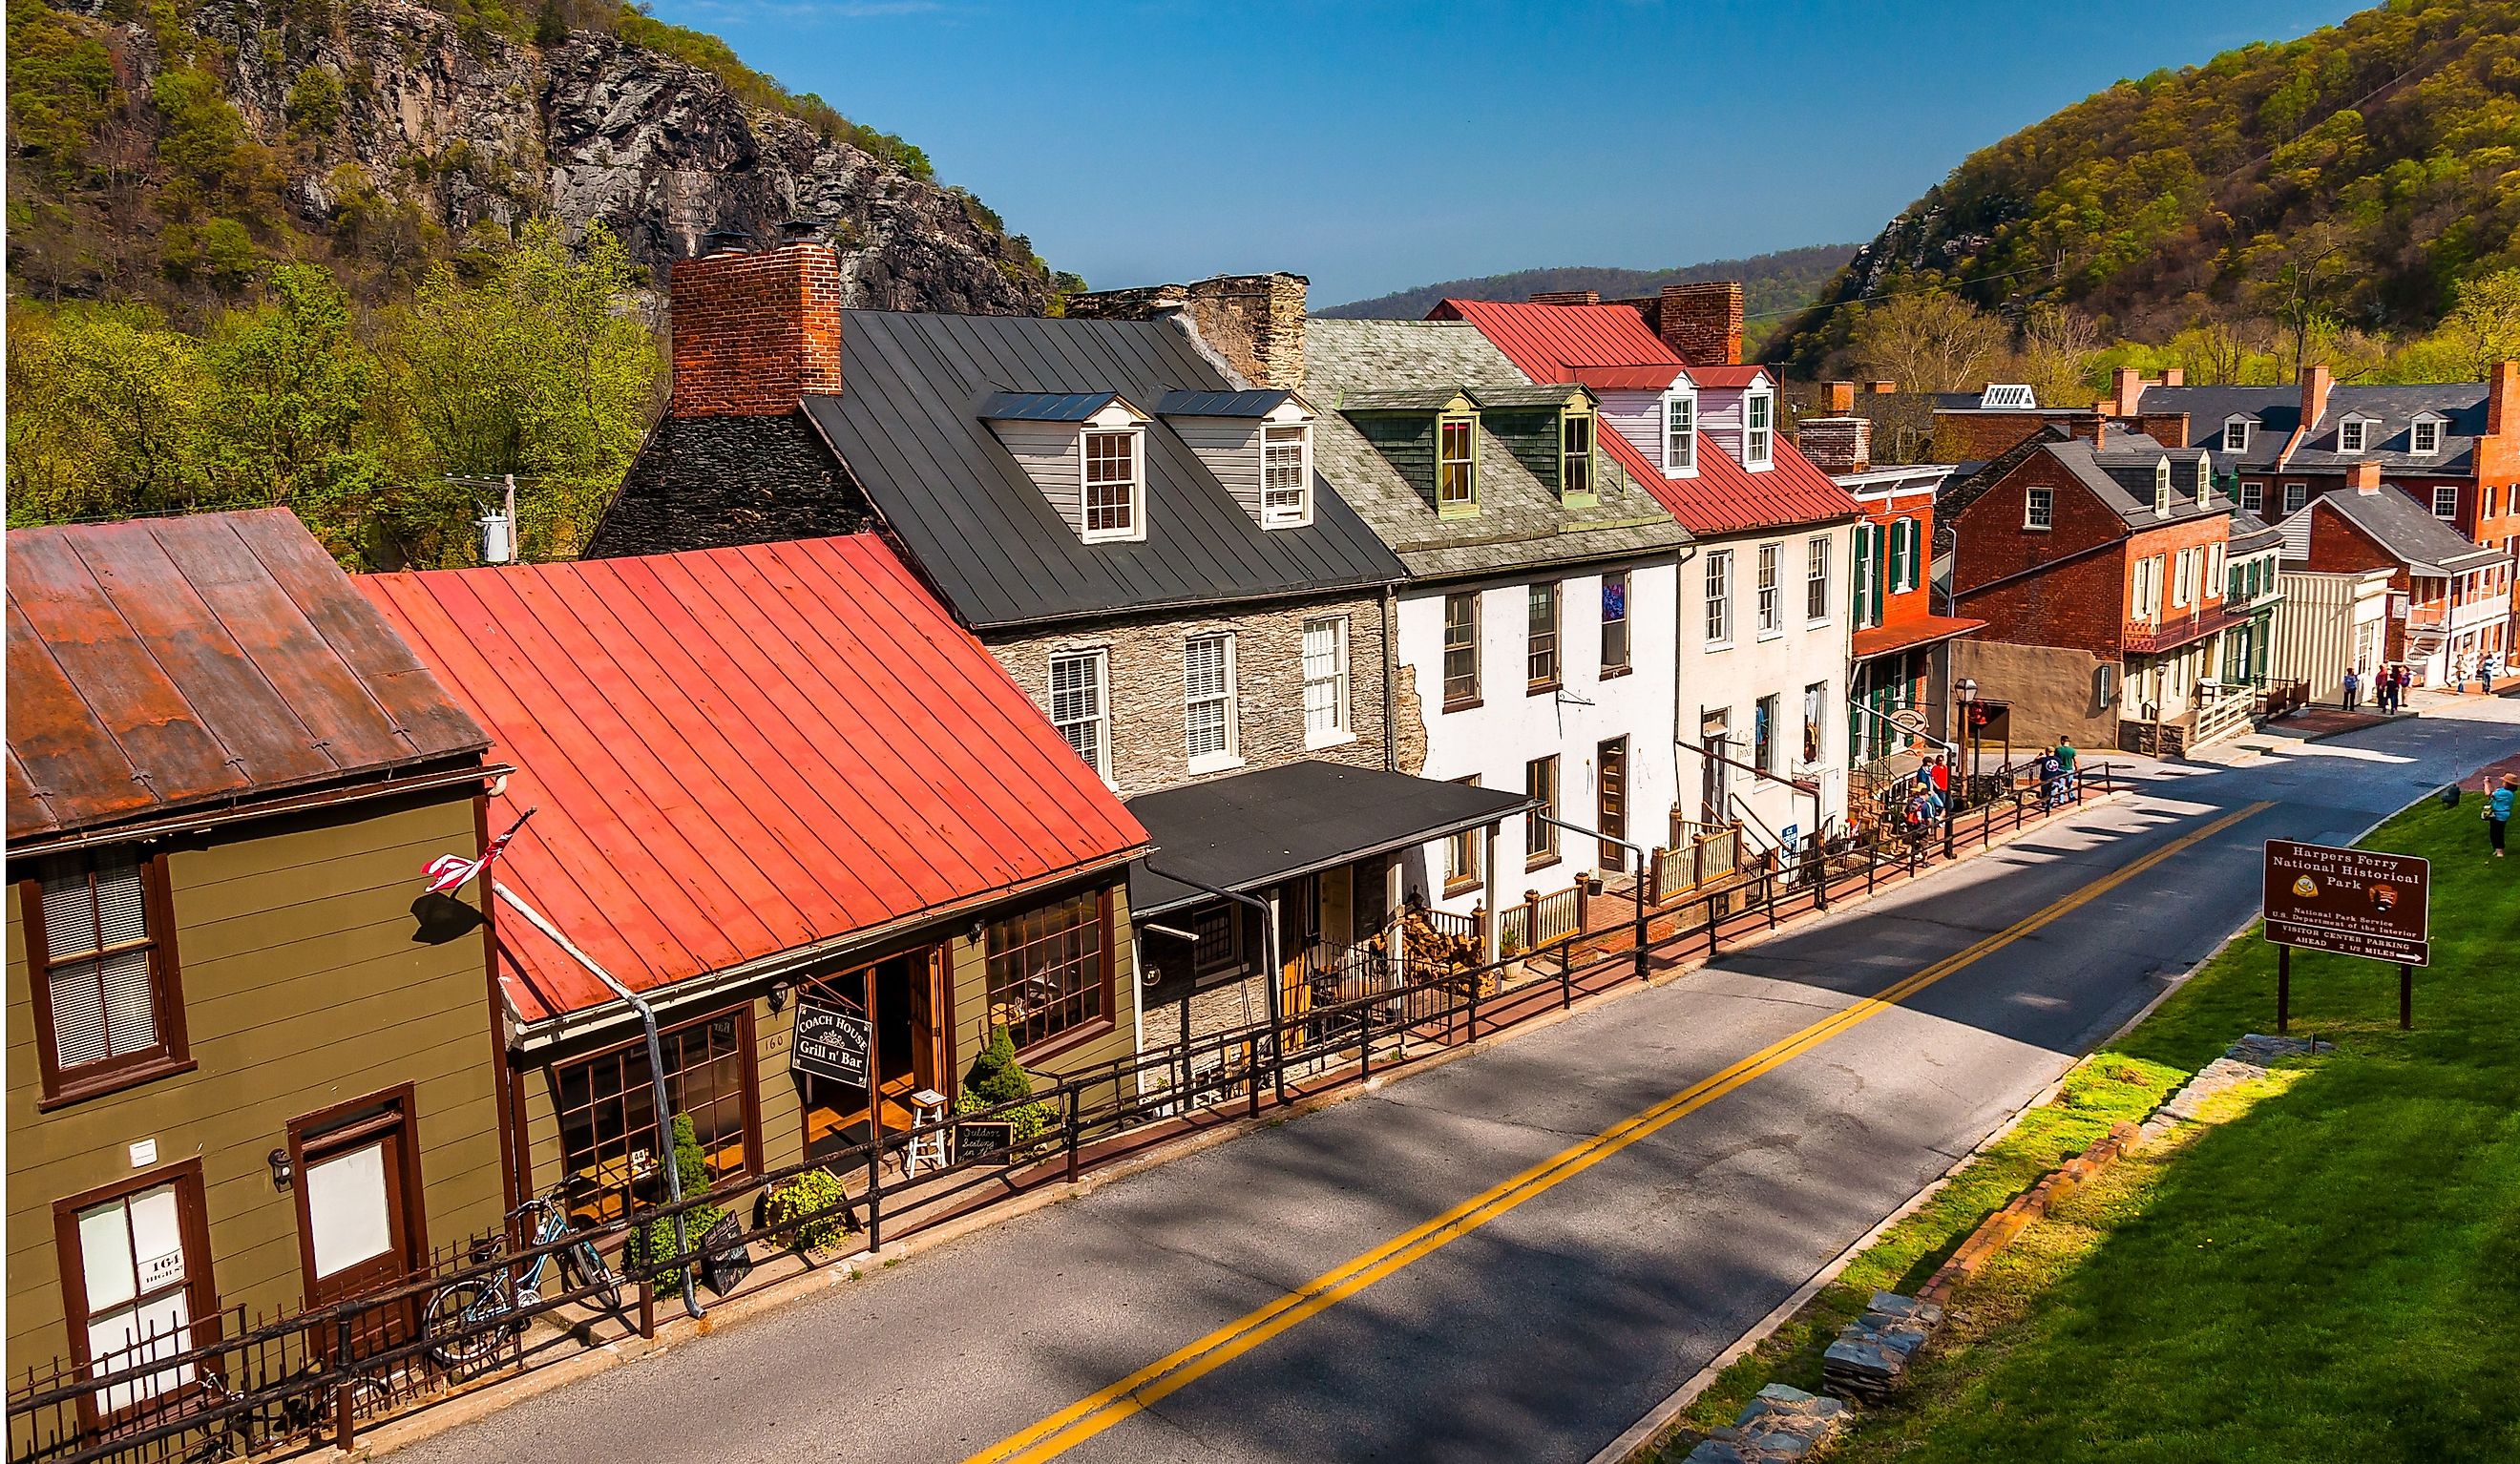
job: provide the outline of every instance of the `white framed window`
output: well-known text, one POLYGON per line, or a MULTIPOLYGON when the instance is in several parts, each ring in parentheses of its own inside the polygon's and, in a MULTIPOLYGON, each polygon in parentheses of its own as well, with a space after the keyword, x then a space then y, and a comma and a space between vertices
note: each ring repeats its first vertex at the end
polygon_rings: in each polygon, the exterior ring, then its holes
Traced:
POLYGON ((2199 508, 2211 508, 2213 500, 2212 478, 2210 457, 2200 455, 2195 466, 2195 493, 2199 508))
POLYGON ((2191 560, 2192 551, 2182 550, 2178 553, 2172 574, 2171 604, 2175 607, 2185 606, 2189 601, 2191 591, 2191 560))
POLYGON ((2254 422, 2250 419, 2235 417, 2227 420, 2224 425, 2222 443, 2224 451, 2235 454, 2246 454, 2254 422))
POLYGON ((1351 739, 1348 637, 1348 620, 1343 614, 1309 618, 1303 625, 1304 706, 1306 746, 1319 747, 1351 739))
POLYGON ((1819 766, 1823 760, 1828 688, 1825 682, 1806 686, 1803 702, 1803 722, 1801 747, 1801 763, 1806 768, 1819 766))
POLYGON ((1705 570, 1705 638, 1710 646, 1728 645, 1732 639, 1732 624, 1730 614, 1731 576, 1732 550, 1712 551, 1707 555, 1705 570))
POLYGON ((2359 418, 2348 418, 2340 423, 2338 437, 2338 451, 2348 453, 2361 453, 2368 448, 2369 420, 2359 418))
POLYGON ((1816 535, 1807 540, 1806 619, 1816 624, 1826 622, 1829 615, 1830 596, 1831 546, 1827 535, 1816 535))
POLYGON ((2032 486, 2026 490, 2024 526, 2028 529, 2044 531, 2052 528, 2054 491, 2051 487, 2032 486))
POLYGON ((1312 520, 1311 430, 1308 424, 1270 424, 1263 428, 1261 475, 1262 523, 1264 529, 1307 526, 1312 520))
POLYGON ((2215 586, 2226 581, 2227 546, 2223 544, 2214 544, 2207 547, 2207 565, 2205 574, 2200 586, 2200 598, 2211 595, 2215 586))
POLYGON ((2456 517, 2458 504, 2458 489, 2453 485, 2437 485, 2432 491, 2432 513, 2438 518, 2449 520, 2456 517))
POLYGON ((2172 513, 2172 489, 2170 464, 2168 458, 2157 461, 2154 472, 2154 510, 2156 516, 2167 517, 2172 513))
POLYGON ((1759 547, 1757 565, 1756 599, 1759 632, 1763 637, 1780 634, 1782 625, 1780 568, 1781 545, 1768 544, 1759 547))
POLYGON ((1228 632, 1190 637, 1185 645, 1185 749, 1192 771, 1232 765, 1237 745, 1235 637, 1228 632))
POLYGON ((1854 580, 1854 629, 1863 630, 1877 627, 1883 615, 1887 582, 1884 572, 1885 549, 1883 525, 1864 521, 1854 529, 1853 568, 1854 580))
POLYGON ((2282 512, 2287 515, 2297 511, 2306 505, 2308 494, 2308 484, 2299 482, 2287 482, 2282 485, 2281 492, 2282 512))
MULTIPOLYGON (((173 1358, 194 1348, 195 1308, 207 1290, 205 1272, 210 1258, 194 1252, 202 1202, 198 1176, 182 1175, 169 1181, 127 1192, 76 1212, 69 1220, 74 1253, 59 1257, 68 1274, 64 1288, 85 1320, 77 1341, 77 1353, 100 1372, 132 1373, 144 1365, 173 1358)), ((93 1394, 98 1411, 108 1417, 177 1392, 196 1380, 191 1362, 174 1362, 93 1394)))
POLYGON ((2441 418, 2423 417, 2415 420, 2410 430, 2410 451, 2416 456, 2429 456, 2440 452, 2443 437, 2441 418))
POLYGON ((1476 512, 1476 421, 1465 417, 1447 417, 1438 421, 1437 508, 1441 515, 1462 515, 1476 512))
POLYGON ((1591 413, 1567 413, 1560 418, 1561 501, 1589 499, 1594 495, 1594 439, 1596 420, 1591 413))
POLYGON ((1889 543, 1889 568, 1890 594, 1902 594, 1913 591, 1917 583, 1917 562, 1920 534, 1920 527, 1913 518, 1900 518, 1890 526, 1889 543))
POLYGON ((1083 435, 1083 488, 1084 537, 1087 542, 1143 539, 1143 433, 1135 430, 1087 430, 1083 435))
POLYGON ((1743 400, 1744 425, 1744 466, 1756 470, 1771 467, 1773 451, 1773 395, 1762 390, 1747 393, 1743 400))
POLYGON ((1692 392, 1679 391, 1664 398, 1664 442, 1663 465, 1666 474, 1675 476, 1692 474, 1696 471, 1695 452, 1696 438, 1696 398, 1692 392))
POLYGON ((2239 486, 2240 505, 2245 510, 2255 513, 2262 511, 2264 504, 2264 484, 2257 480, 2245 480, 2239 486))
POLYGON ((1109 782, 1107 661, 1104 651, 1095 650, 1053 655, 1049 667, 1049 691, 1051 720, 1061 735, 1092 771, 1109 782))

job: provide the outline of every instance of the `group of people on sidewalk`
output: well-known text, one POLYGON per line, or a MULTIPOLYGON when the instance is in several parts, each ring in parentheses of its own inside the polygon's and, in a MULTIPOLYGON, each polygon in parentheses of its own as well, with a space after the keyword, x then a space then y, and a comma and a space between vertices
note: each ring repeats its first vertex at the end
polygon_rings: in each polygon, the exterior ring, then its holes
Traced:
MULTIPOLYGON (((2385 716, 2404 710, 2406 695, 2414 683, 2410 669, 2403 665, 2382 666, 2370 679, 2369 684, 2376 709, 2385 716)), ((2342 677, 2342 708, 2349 712, 2359 709, 2364 686, 2364 680, 2356 668, 2348 667, 2342 677)))
MULTIPOLYGON (((1921 839, 1941 823, 1953 806, 1951 785, 1952 770, 1948 756, 1936 753, 1919 765, 1899 813, 1911 839, 1921 839)), ((2043 807, 2052 811, 2073 801, 2078 780, 2079 752, 2068 738, 2059 738, 2055 744, 2040 748, 2030 767, 2043 807)))

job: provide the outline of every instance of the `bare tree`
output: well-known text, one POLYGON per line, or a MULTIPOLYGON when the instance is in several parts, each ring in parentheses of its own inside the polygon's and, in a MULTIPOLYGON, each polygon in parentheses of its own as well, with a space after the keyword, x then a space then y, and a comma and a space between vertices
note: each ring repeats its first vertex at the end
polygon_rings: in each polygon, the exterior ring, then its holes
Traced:
POLYGON ((2065 306, 2045 303, 2032 307, 2024 321, 2020 348, 2015 352, 2009 371, 2014 378, 2031 386, 2039 401, 2050 406, 2088 405, 2096 387, 2091 378, 2101 341, 2098 331, 2089 319, 2065 306))
POLYGON ((1858 370, 1868 377, 1894 379, 1906 391, 1958 391, 1982 382, 1987 369, 2002 357, 2009 334, 2001 321, 1956 295, 1937 291, 1901 296, 1868 312, 1854 329, 1850 347, 1858 370))

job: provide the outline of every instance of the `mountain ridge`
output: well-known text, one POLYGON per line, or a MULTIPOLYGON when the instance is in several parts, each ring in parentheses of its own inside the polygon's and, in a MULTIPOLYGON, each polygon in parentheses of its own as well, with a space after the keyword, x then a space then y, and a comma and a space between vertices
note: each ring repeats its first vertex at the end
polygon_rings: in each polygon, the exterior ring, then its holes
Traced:
POLYGON ((1318 312, 1326 317, 1356 319, 1419 319, 1443 297, 1519 301, 1541 291, 1594 289, 1607 297, 1651 295, 1664 285, 1738 278, 1745 283, 1745 312, 1753 317, 1796 309, 1811 302, 1833 273, 1853 257, 1859 244, 1815 245, 1733 259, 1714 260, 1664 270, 1581 266, 1539 268, 1447 281, 1335 305, 1318 312))

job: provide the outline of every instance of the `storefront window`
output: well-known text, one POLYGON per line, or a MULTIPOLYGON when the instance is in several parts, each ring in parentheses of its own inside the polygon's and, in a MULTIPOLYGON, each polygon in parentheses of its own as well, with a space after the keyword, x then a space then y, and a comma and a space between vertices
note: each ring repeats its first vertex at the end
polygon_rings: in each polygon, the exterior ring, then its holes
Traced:
MULTIPOLYGON (((671 1145, 658 1136, 645 1041, 635 1041, 597 1056, 555 1066, 553 1073, 565 1167, 581 1197, 609 1209, 619 1193, 645 1183, 671 1145)), ((659 1034, 668 1097, 675 1114, 691 1116, 712 1184, 751 1168, 750 1023, 748 1010, 737 1008, 671 1028, 659 1034)))
POLYGON ((986 960, 990 1023, 1006 1028, 1019 1049, 1109 1017, 1111 966, 1102 891, 1088 890, 988 925, 986 960))

